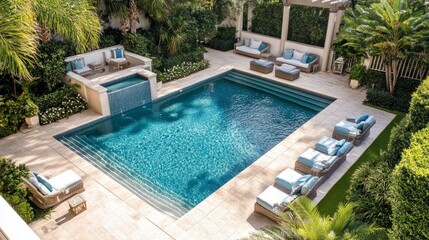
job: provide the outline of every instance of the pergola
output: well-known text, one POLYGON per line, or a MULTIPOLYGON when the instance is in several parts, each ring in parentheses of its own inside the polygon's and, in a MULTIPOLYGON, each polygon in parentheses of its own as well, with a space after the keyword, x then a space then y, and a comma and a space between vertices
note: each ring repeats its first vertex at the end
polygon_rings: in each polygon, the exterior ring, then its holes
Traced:
MULTIPOLYGON (((280 41, 280 52, 277 54, 281 55, 284 51, 288 33, 290 10, 291 5, 301 5, 313 7, 326 8, 330 9, 327 29, 323 51, 321 67, 321 71, 326 71, 328 67, 330 56, 330 51, 335 33, 339 28, 341 22, 341 18, 345 10, 350 4, 350 0, 283 0, 283 12, 282 29, 280 41)), ((241 10, 238 18, 236 23, 239 36, 241 37, 241 33, 243 25, 243 14, 241 10)), ((249 8, 249 13, 250 19, 252 14, 251 12, 251 8, 249 8)), ((240 8, 243 10, 243 4, 240 8)))

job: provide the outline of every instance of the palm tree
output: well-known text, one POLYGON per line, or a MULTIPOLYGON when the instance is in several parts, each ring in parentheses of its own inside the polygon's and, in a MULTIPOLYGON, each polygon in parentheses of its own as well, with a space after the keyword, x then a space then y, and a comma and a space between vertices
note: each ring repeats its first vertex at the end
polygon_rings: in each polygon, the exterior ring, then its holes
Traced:
POLYGON ((321 216, 316 207, 311 201, 311 200, 305 197, 300 197, 289 206, 291 211, 280 215, 282 219, 278 226, 268 226, 251 235, 248 239, 253 240, 257 239, 264 240, 275 239, 273 240, 294 239, 316 240, 327 239, 369 239, 375 237, 379 234, 381 229, 376 228, 372 225, 368 225, 354 220, 353 209, 353 204, 340 205, 333 217, 327 217, 321 216))
POLYGON ((381 2, 373 3, 369 6, 365 6, 357 5, 354 12, 345 15, 344 20, 345 25, 341 30, 338 39, 344 39, 348 42, 344 45, 363 50, 368 55, 381 55, 385 61, 383 63, 385 68, 387 90, 393 94, 398 78, 399 60, 409 56, 408 52, 423 42, 422 39, 429 34, 429 14, 424 11, 418 11, 413 7, 408 5, 408 0, 381 0, 381 2))
POLYGON ((0 68, 7 70, 14 77, 27 80, 32 78, 26 66, 32 65, 37 56, 37 49, 40 39, 50 38, 50 31, 65 38, 75 45, 77 52, 83 52, 89 49, 94 48, 98 45, 99 34, 101 30, 99 21, 94 8, 85 0, 2 0, 0 3, 0 28, 0 68), (40 29, 44 29, 43 31, 39 32, 40 29), (39 33, 43 33, 40 37, 39 33))

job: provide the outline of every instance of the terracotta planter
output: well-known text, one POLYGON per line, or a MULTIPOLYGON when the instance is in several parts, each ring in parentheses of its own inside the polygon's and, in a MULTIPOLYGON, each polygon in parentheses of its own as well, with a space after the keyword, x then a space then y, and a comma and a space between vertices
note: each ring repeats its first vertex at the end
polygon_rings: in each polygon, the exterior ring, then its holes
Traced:
POLYGON ((162 87, 162 82, 160 81, 161 82, 157 82, 157 90, 160 90, 162 87))
POLYGON ((40 125, 39 121, 39 117, 37 114, 36 116, 30 117, 25 118, 25 121, 30 129, 32 127, 38 126, 40 125))
POLYGON ((359 81, 357 80, 350 80, 350 87, 353 89, 357 89, 360 85, 359 81))

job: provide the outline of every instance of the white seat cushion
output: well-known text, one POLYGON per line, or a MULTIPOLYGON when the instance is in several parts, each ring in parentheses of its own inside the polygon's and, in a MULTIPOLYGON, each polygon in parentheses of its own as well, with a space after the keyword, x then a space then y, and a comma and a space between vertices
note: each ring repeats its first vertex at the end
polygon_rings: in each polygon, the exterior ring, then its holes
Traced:
POLYGON ((255 49, 248 47, 244 46, 240 46, 236 48, 237 50, 245 52, 252 54, 260 55, 258 54, 262 53, 257 49, 255 49))
POLYGON ((262 41, 258 41, 253 39, 251 41, 250 48, 254 49, 258 49, 262 43, 262 41))
POLYGON ((85 66, 85 67, 81 69, 77 69, 73 70, 74 72, 78 74, 89 71, 93 71, 87 66, 85 66))
POLYGON ((49 183, 56 189, 65 189, 70 187, 82 180, 81 177, 71 170, 68 170, 64 172, 59 174, 60 175, 55 176, 50 179, 49 178, 49 183))
POLYGON ((258 203, 262 206, 268 210, 273 211, 274 207, 281 204, 283 200, 284 199, 289 196, 289 195, 272 186, 269 186, 268 188, 257 197, 257 203, 258 203))
POLYGON ((56 192, 55 186, 52 192, 49 191, 46 186, 45 186, 36 179, 36 177, 30 177, 29 180, 29 182, 35 186, 37 188, 38 188, 40 192, 44 195, 51 195, 56 192))
POLYGON ((313 167, 314 163, 319 162, 323 164, 327 167, 334 162, 337 158, 337 156, 331 156, 315 150, 311 148, 309 148, 303 153, 299 156, 298 161, 310 167, 313 167))
POLYGON ((318 151, 331 155, 332 152, 335 151, 336 146, 339 142, 339 141, 330 137, 326 136, 324 136, 316 143, 315 147, 318 151))
POLYGON ((304 68, 308 68, 309 64, 307 63, 302 63, 302 62, 295 59, 286 59, 282 57, 278 57, 277 59, 276 57, 276 60, 281 62, 284 63, 300 67, 304 68))
POLYGON ((127 58, 114 58, 116 59, 111 59, 108 61, 112 62, 119 63, 128 61, 125 59, 127 58))
POLYGON ((289 168, 288 168, 282 172, 276 177, 275 181, 277 184, 290 191, 292 190, 292 186, 302 175, 294 170, 289 168))

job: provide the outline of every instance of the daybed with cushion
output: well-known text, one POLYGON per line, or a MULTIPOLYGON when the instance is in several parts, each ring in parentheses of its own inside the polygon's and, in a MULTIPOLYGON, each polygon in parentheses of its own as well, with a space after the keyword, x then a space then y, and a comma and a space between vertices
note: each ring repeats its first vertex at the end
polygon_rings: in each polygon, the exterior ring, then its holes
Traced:
POLYGON ((30 178, 28 179, 23 178, 23 181, 31 193, 30 199, 39 207, 43 209, 49 208, 54 206, 69 198, 74 195, 85 191, 83 183, 82 178, 71 170, 68 170, 64 172, 49 179, 47 179, 41 175, 36 173, 31 174, 30 178))
POLYGON ((317 194, 317 189, 320 184, 320 177, 310 177, 310 178, 298 186, 293 193, 288 194, 284 192, 273 186, 270 186, 259 195, 258 196, 255 205, 255 211, 264 215, 274 221, 277 222, 281 220, 278 214, 281 212, 288 212, 288 205, 292 203, 297 197, 301 196, 305 196, 311 199, 315 198, 317 194))
POLYGON ((277 65, 288 64, 295 66, 301 70, 302 71, 304 71, 308 73, 312 72, 313 68, 313 66, 319 62, 320 57, 317 55, 312 53, 308 53, 302 52, 292 49, 286 49, 283 55, 277 58, 276 59, 276 63, 277 65))
POLYGON ((259 58, 261 57, 261 53, 269 53, 271 45, 268 43, 251 39, 246 38, 241 41, 237 43, 235 43, 234 47, 234 51, 235 53, 244 55, 249 56, 255 58, 259 58))
POLYGON ((263 73, 268 73, 272 72, 274 67, 274 63, 266 60, 260 59, 256 60, 252 60, 250 63, 250 69, 256 71, 263 73))
POLYGON ((293 66, 286 64, 281 65, 283 66, 276 67, 275 72, 275 76, 280 78, 292 81, 298 79, 300 76, 300 70, 293 66))
POLYGON ((340 165, 346 160, 346 156, 348 152, 353 148, 353 144, 344 140, 338 141, 333 149, 329 147, 325 147, 321 148, 320 145, 328 137, 323 137, 316 145, 316 150, 311 148, 307 149, 298 159, 295 163, 295 170, 303 173, 310 174, 321 177, 324 176, 324 180, 331 175, 335 170, 340 165), (329 152, 324 150, 329 149, 329 152))
POLYGON ((369 135, 371 127, 377 122, 374 117, 366 114, 356 119, 349 119, 340 121, 335 127, 333 133, 333 138, 338 139, 345 139, 352 142, 356 145, 359 145, 364 138, 369 135))

